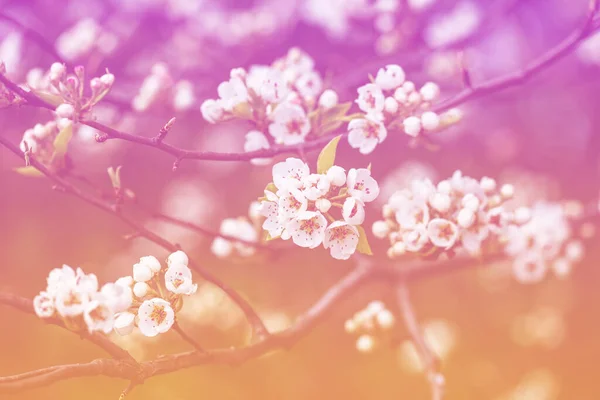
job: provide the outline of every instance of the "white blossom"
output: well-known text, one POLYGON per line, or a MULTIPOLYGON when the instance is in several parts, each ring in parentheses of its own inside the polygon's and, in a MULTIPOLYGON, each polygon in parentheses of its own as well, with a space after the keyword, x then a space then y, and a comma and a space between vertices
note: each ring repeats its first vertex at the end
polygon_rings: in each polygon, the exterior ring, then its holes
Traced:
POLYGON ((213 124, 220 121, 224 114, 224 110, 223 106, 221 102, 213 99, 207 99, 202 103, 200 108, 203 118, 208 122, 213 124))
POLYGON ((308 71, 299 76, 295 83, 296 89, 304 99, 315 99, 317 95, 321 93, 323 85, 322 80, 319 74, 315 71, 308 71))
POLYGON ((115 313, 122 312, 126 310, 131 307, 133 300, 132 294, 132 290, 129 286, 121 285, 114 283, 107 283, 101 288, 100 293, 104 296, 105 300, 108 305, 115 313))
POLYGON ((547 271, 547 267, 543 259, 540 255, 533 252, 529 252, 515 258, 513 262, 513 271, 516 279, 522 283, 535 283, 541 281, 545 276, 547 271))
POLYGON ((320 174, 310 174, 303 180, 304 188, 302 192, 308 200, 315 201, 326 194, 329 190, 331 184, 326 175, 320 174))
POLYGON ((455 243, 458 238, 459 232, 458 227, 452 222, 448 220, 440 218, 433 218, 427 225, 427 232, 430 240, 435 246, 447 249, 451 248, 455 243))
POLYGON ((287 223, 286 228, 295 244, 301 247, 314 248, 318 247, 323 241, 327 224, 326 218, 319 212, 304 211, 299 213, 296 217, 287 223))
POLYGON ((327 172, 326 174, 332 185, 339 187, 343 186, 346 182, 346 175, 345 170, 341 167, 337 166, 333 165, 335 166, 330 167, 327 172))
POLYGON ((343 205, 342 211, 342 215, 344 219, 348 224, 353 225, 360 225, 364 222, 365 216, 364 203, 359 199, 352 197, 347 197, 343 205))
POLYGON ((358 88, 358 98, 356 102, 361 110, 367 113, 374 115, 379 115, 383 111, 385 98, 383 93, 380 87, 375 84, 367 84, 358 88))
POLYGON ((54 300, 52 296, 46 292, 42 291, 34 298, 33 303, 34 311, 38 317, 43 318, 49 318, 53 316, 55 311, 54 300))
POLYGON ((216 237, 213 241, 211 245, 211 249, 212 253, 218 257, 223 258, 230 256, 233 250, 233 245, 230 241, 220 237, 216 237))
POLYGON ((324 239, 323 243, 325 248, 330 250, 331 256, 336 259, 345 260, 349 258, 356 250, 359 239, 358 230, 353 226, 341 221, 335 221, 328 226, 324 234, 324 239))
POLYGON ((375 179, 371 177, 371 172, 367 169, 362 168, 358 169, 349 169, 346 183, 348 188, 348 193, 352 196, 365 202, 370 202, 376 199, 379 193, 379 187, 375 179))
POLYGON ((109 305, 103 295, 98 293, 85 306, 83 317, 89 332, 102 331, 100 332, 108 333, 113 329, 114 317, 115 312, 109 305))
POLYGON ((304 178, 310 174, 310 170, 307 164, 297 158, 288 158, 284 161, 276 164, 272 167, 273 182, 278 189, 284 189, 291 186, 297 188, 301 186, 304 178))
POLYGON ((282 103, 277 106, 273 112, 272 117, 273 122, 269 126, 269 132, 275 139, 278 144, 291 145, 302 143, 310 131, 310 123, 304 110, 298 105, 287 103, 282 103))
POLYGON ((138 310, 138 326, 142 334, 148 337, 153 337, 161 333, 165 333, 171 328, 175 321, 175 314, 169 302, 160 298, 152 298, 154 299, 145 300, 140 306, 138 310))
POLYGON ((231 78, 229 81, 223 82, 218 86, 217 90, 219 95, 221 99, 221 104, 224 110, 228 111, 232 111, 236 106, 249 100, 248 91, 245 84, 241 79, 237 78, 231 78))
POLYGON ((365 154, 371 153, 379 143, 383 142, 387 136, 387 131, 384 124, 371 115, 367 114, 365 118, 355 119, 351 120, 348 126, 348 141, 351 147, 359 149, 360 153, 365 154))
POLYGON ((156 257, 152 256, 145 256, 140 258, 139 264, 145 265, 150 268, 150 269, 154 274, 158 273, 161 269, 161 264, 159 260, 156 257))
POLYGON ((133 267, 133 277, 136 282, 144 282, 148 281, 152 278, 154 274, 148 265, 139 263, 136 263, 133 267))
POLYGON ((189 259, 186 253, 180 250, 174 252, 168 256, 167 263, 169 266, 173 264, 182 264, 187 266, 189 263, 189 259))
POLYGON ((400 86, 404 83, 405 78, 405 74, 403 69, 398 65, 388 65, 384 68, 379 69, 375 78, 375 84, 384 90, 392 90, 400 86))
POLYGON ((113 326, 114 331, 118 334, 122 336, 128 335, 132 333, 134 328, 135 320, 135 314, 128 312, 123 312, 115 315, 113 326))
POLYGON ((185 264, 171 264, 165 274, 165 285, 168 290, 176 294, 190 295, 196 293, 198 285, 192 282, 192 272, 185 264))
POLYGON ((338 94, 334 91, 335 90, 327 89, 320 95, 319 99, 318 104, 325 109, 329 109, 337 105, 338 103, 338 94))

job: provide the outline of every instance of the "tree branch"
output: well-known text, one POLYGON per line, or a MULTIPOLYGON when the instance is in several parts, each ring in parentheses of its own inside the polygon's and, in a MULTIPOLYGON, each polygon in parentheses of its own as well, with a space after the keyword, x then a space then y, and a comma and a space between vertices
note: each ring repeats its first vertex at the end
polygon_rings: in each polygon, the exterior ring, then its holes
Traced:
MULTIPOLYGON (((117 359, 126 359, 135 362, 134 358, 126 351, 111 341, 104 335, 96 333, 90 333, 84 330, 76 332, 69 329, 65 326, 61 320, 52 318, 54 319, 43 319, 41 320, 47 323, 59 326, 73 333, 77 334, 83 339, 87 340, 106 351, 110 355, 117 359)), ((0 292, 0 303, 9 306, 26 313, 35 315, 32 300, 28 299, 12 294, 0 292)))
POLYGON ((400 282, 396 291, 397 298, 404 322, 412 340, 416 347, 425 367, 431 387, 432 396, 432 400, 442 400, 444 391, 444 377, 439 371, 439 360, 426 341, 422 330, 417 320, 415 312, 410 299, 408 289, 404 282, 400 282))
MULTIPOLYGON (((71 183, 55 174, 34 158, 30 156, 30 163, 59 187, 66 193, 76 197, 100 209, 113 215, 135 230, 139 236, 143 237, 151 241, 169 251, 174 252, 180 249, 178 246, 170 242, 164 238, 149 230, 142 225, 120 212, 119 208, 112 204, 104 201, 82 191, 71 183)), ((259 336, 263 336, 269 333, 260 318, 251 306, 239 293, 228 286, 210 272, 202 268, 190 259, 189 266, 197 272, 202 278, 218 287, 232 299, 244 313, 247 319, 251 325, 254 333, 259 336)), ((24 159, 25 156, 23 152, 5 138, 0 136, 0 143, 13 153, 24 159)))
MULTIPOLYGON (((467 101, 523 84, 539 73, 548 68, 561 59, 570 53, 585 39, 599 27, 597 15, 599 0, 591 0, 589 3, 589 10, 582 25, 557 45, 535 59, 519 71, 512 73, 475 85, 471 84, 466 86, 464 90, 433 107, 434 111, 443 111, 457 106, 467 101)), ((463 76, 470 76, 465 66, 463 66, 463 76)))

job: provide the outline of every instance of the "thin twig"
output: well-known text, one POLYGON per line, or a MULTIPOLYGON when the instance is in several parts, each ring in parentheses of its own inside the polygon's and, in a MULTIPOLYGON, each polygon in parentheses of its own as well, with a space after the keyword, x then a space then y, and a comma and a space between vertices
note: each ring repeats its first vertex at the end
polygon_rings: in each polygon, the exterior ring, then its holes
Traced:
POLYGON ((193 346, 195 350, 201 353, 205 353, 206 351, 192 338, 184 331, 182 329, 176 321, 173 325, 173 329, 180 335, 182 339, 193 346))

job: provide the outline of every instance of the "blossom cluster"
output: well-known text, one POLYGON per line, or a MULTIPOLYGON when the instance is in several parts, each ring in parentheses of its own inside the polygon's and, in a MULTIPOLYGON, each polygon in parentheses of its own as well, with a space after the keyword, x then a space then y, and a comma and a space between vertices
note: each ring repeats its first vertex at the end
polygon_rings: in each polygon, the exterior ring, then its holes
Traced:
POLYGON ((160 100, 167 99, 176 111, 184 111, 190 109, 195 103, 194 89, 192 83, 187 80, 180 80, 176 82, 171 76, 167 65, 163 63, 155 63, 152 67, 149 75, 145 77, 138 92, 132 101, 132 108, 137 111, 144 111, 160 100))
POLYGON ((361 226, 365 218, 364 204, 375 200, 379 193, 379 188, 369 169, 363 168, 346 171, 341 167, 333 165, 316 173, 311 173, 308 165, 298 158, 289 158, 272 167, 273 183, 268 185, 261 203, 261 213, 266 218, 263 224, 263 229, 267 230, 271 238, 291 239, 299 247, 315 248, 322 244, 326 249, 330 249, 331 256, 337 259, 348 259, 357 249, 362 230, 361 226), (342 217, 335 219, 331 214, 337 207, 342 217))
POLYGON ((348 141, 351 146, 358 149, 362 154, 370 154, 378 144, 382 143, 386 138, 389 130, 400 127, 408 136, 417 137, 426 133, 436 132, 457 122, 460 118, 460 113, 457 109, 453 109, 439 115, 431 109, 431 105, 439 96, 440 90, 437 84, 428 82, 418 89, 412 81, 406 80, 405 73, 401 66, 393 64, 380 69, 372 82, 358 88, 358 97, 355 101, 362 112, 361 116, 351 120, 348 125, 348 141))
POLYGON ((395 325, 395 318, 392 312, 386 308, 384 304, 380 301, 372 301, 363 309, 354 314, 350 319, 346 320, 344 327, 345 331, 350 334, 357 334, 356 348, 361 352, 369 352, 373 350, 379 335, 390 330, 395 325))
POLYGON ((218 85, 219 98, 205 100, 200 107, 205 120, 211 123, 215 123, 233 118, 238 118, 252 121, 256 127, 246 137, 245 151, 252 151, 267 148, 274 144, 292 145, 304 142, 310 133, 324 134, 336 126, 327 126, 327 116, 322 114, 338 105, 338 95, 332 90, 324 90, 323 79, 315 69, 314 60, 298 48, 291 48, 285 56, 276 60, 270 65, 252 65, 248 71, 239 67, 231 70, 229 80, 218 85))
POLYGON ((143 335, 150 337, 166 332, 174 325, 176 312, 180 310, 183 304, 182 296, 196 293, 197 285, 192 282, 192 274, 188 266, 188 256, 180 250, 168 256, 167 267, 163 268, 159 260, 152 256, 143 257, 133 267, 133 275, 120 278, 113 283, 107 283, 99 289, 97 277, 93 274, 86 274, 79 268, 75 270, 68 266, 52 270, 47 279, 47 288, 34 298, 34 308, 37 315, 42 318, 61 318, 68 328, 76 331, 85 328, 90 332, 98 331, 108 333, 113 330, 121 335, 130 334, 136 325, 143 335))
POLYGON ((560 204, 540 202, 531 206, 531 217, 526 223, 518 227, 514 226, 508 230, 505 252, 513 258, 513 270, 515 278, 520 282, 527 283, 533 283, 541 281, 546 275, 550 268, 558 276, 565 276, 569 274, 573 265, 582 259, 584 252, 584 247, 581 241, 574 237, 574 233, 566 209, 560 204))
POLYGON ((256 248, 252 244, 259 242, 262 223, 264 219, 260 212, 260 203, 255 201, 250 204, 248 213, 250 217, 226 218, 221 223, 219 233, 227 237, 217 237, 212 241, 211 250, 217 257, 224 258, 233 255, 241 257, 248 257, 255 254, 256 248), (239 241, 231 240, 232 238, 241 240, 239 241))
POLYGON ((383 209, 384 220, 377 221, 372 225, 373 234, 379 238, 388 238, 391 245, 388 251, 388 257, 393 258, 409 252, 425 257, 435 258, 444 253, 450 256, 463 249, 469 254, 475 256, 482 254, 487 246, 493 246, 503 237, 510 226, 527 222, 531 212, 526 208, 519 208, 513 212, 504 207, 504 203, 512 197, 514 192, 512 185, 506 184, 498 188, 496 181, 491 178, 485 177, 479 180, 464 176, 457 170, 451 177, 434 185, 429 179, 412 181, 410 188, 395 192, 383 209))
POLYGON ((89 54, 96 50, 103 54, 109 54, 116 48, 119 43, 117 35, 100 26, 93 18, 84 18, 79 20, 72 26, 61 34, 56 40, 56 47, 58 52, 67 60, 72 61, 89 54))
POLYGON ((72 74, 68 74, 66 66, 58 62, 52 64, 49 70, 45 73, 39 68, 35 68, 29 71, 26 78, 27 84, 33 91, 37 95, 46 101, 56 106, 55 110, 57 117, 76 121, 90 112, 94 106, 108 94, 111 89, 115 79, 114 75, 108 71, 99 77, 94 77, 89 81, 90 95, 88 96, 85 89, 85 70, 83 66, 76 66, 72 74))

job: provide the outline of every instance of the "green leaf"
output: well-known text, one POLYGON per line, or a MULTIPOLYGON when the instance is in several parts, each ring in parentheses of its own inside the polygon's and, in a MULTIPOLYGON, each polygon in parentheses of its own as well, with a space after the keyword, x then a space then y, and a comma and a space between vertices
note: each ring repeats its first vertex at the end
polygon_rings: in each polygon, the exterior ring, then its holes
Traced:
POLYGON ((16 172, 20 174, 25 176, 36 177, 40 177, 44 176, 44 174, 33 166, 26 166, 24 167, 18 167, 14 169, 16 172))
POLYGON ((368 239, 363 227, 361 226, 356 226, 357 229, 359 233, 359 241, 357 247, 357 251, 360 253, 368 255, 372 255, 372 252, 370 246, 368 242, 368 239))
POLYGON ((337 146, 340 139, 342 135, 338 135, 338 136, 332 139, 323 149, 319 155, 317 163, 317 173, 322 174, 326 173, 328 169, 334 165, 336 153, 337 146))
POLYGON ((56 107, 64 102, 61 96, 54 94, 42 91, 32 90, 32 91, 35 95, 51 105, 56 107))
POLYGON ((277 188, 273 182, 271 182, 266 186, 265 191, 269 191, 273 193, 277 193, 278 189, 277 188))
POLYGON ((71 122, 67 127, 63 128, 59 133, 55 139, 53 143, 54 147, 54 151, 53 158, 62 157, 66 154, 69 142, 72 138, 73 134, 73 125, 71 122))

